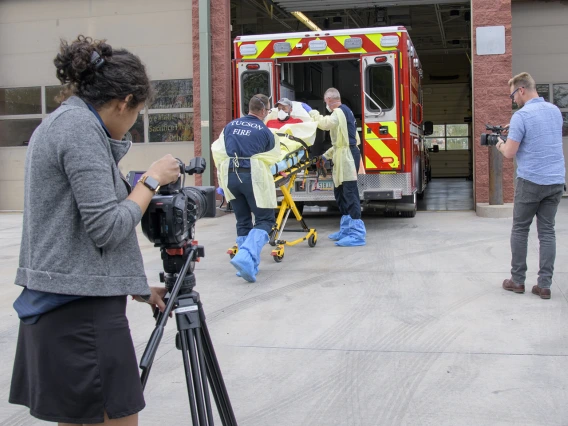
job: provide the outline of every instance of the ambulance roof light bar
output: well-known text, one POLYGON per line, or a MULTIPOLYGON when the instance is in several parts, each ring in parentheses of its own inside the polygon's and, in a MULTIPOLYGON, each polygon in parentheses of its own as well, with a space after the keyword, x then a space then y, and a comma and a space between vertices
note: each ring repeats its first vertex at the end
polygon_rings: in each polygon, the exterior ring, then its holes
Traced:
POLYGON ((314 23, 305 15, 302 12, 298 11, 293 11, 295 12, 291 12, 291 14, 310 29, 314 31, 322 31, 322 29, 320 28, 314 23))

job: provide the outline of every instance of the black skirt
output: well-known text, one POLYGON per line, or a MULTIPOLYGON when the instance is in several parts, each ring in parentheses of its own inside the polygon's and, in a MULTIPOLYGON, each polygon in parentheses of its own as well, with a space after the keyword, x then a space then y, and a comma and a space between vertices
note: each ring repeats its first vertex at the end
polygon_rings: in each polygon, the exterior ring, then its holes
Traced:
POLYGON ((30 325, 20 323, 16 354, 9 398, 10 403, 27 406, 33 416, 43 420, 66 423, 82 424, 103 423, 105 411, 110 419, 125 417, 141 411, 145 405, 134 348, 125 312, 126 306, 126 296, 113 297, 88 297, 71 302, 41 316, 37 323, 30 325))

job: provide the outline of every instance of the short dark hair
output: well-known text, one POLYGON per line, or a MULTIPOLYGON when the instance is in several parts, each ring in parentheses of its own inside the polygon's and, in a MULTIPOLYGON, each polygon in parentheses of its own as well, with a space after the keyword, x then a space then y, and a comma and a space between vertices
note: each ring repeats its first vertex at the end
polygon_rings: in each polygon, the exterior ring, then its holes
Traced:
POLYGON ((55 58, 56 76, 64 86, 62 97, 75 95, 97 108, 115 99, 124 100, 128 95, 132 95, 127 107, 134 108, 144 102, 151 102, 154 93, 144 65, 138 57, 125 49, 114 49, 104 40, 94 40, 89 37, 80 35, 70 44, 61 39, 60 51, 55 58))
POLYGON ((260 113, 263 109, 267 109, 268 110, 270 108, 269 103, 269 98, 265 95, 261 94, 257 94, 252 96, 249 102, 249 112, 258 113, 260 113))

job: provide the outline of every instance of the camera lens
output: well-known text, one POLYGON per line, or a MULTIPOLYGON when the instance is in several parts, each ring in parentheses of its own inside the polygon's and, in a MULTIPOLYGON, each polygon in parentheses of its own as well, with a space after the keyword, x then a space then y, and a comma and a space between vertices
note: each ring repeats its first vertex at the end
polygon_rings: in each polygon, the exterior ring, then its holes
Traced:
POLYGON ((208 210, 208 201, 205 195, 198 189, 194 187, 186 187, 182 189, 184 193, 188 198, 188 210, 194 217, 193 221, 196 221, 202 218, 208 210))

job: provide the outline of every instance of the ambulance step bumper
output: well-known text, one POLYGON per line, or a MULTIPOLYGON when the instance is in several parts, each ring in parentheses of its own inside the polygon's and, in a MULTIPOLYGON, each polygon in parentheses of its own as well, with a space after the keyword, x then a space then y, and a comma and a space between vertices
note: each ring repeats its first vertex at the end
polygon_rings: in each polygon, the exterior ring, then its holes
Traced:
POLYGON ((365 201, 398 200, 402 199, 402 189, 391 189, 369 190, 363 190, 363 198, 365 201))

